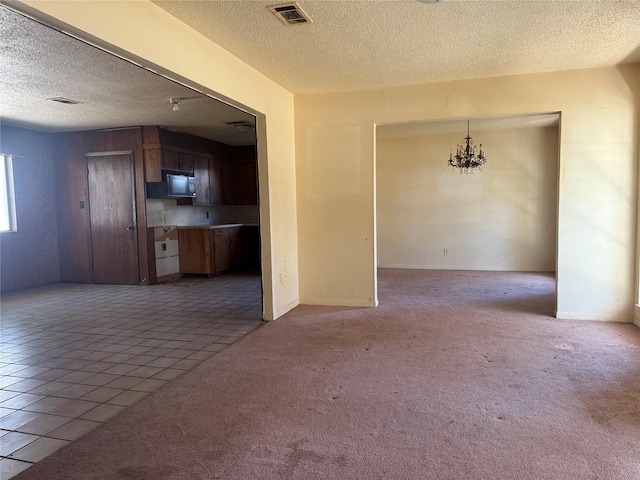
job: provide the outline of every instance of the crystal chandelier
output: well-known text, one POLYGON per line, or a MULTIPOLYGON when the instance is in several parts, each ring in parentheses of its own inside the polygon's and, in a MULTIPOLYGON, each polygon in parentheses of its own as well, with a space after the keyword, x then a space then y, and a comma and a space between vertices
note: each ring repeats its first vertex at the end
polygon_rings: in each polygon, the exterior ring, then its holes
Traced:
POLYGON ((456 154, 454 157, 450 152, 449 166, 460 168, 460 174, 464 173, 467 174, 471 173, 472 174, 482 171, 482 166, 486 163, 487 159, 484 155, 482 144, 479 145, 479 154, 476 154, 477 147, 473 144, 469 132, 469 121, 468 119, 467 134, 465 138, 466 145, 458 145, 456 154))

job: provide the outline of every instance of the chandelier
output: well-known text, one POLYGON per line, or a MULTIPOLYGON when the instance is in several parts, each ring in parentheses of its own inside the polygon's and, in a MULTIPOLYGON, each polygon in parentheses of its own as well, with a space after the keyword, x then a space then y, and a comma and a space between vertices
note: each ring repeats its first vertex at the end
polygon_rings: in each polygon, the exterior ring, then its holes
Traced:
POLYGON ((479 154, 476 154, 477 149, 475 145, 473 145, 469 132, 469 121, 468 119, 467 134, 465 138, 466 145, 457 145, 457 152, 455 156, 450 153, 449 165, 460 169, 460 174, 464 173, 467 174, 474 174, 482 170, 482 166, 486 163, 487 159, 484 155, 482 144, 479 145, 479 154))

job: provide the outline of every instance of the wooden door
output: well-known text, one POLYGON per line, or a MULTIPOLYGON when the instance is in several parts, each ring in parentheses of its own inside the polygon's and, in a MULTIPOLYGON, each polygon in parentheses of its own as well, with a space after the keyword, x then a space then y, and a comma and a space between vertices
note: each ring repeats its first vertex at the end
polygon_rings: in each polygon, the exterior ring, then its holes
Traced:
POLYGON ((132 152, 107 152, 105 153, 87 154, 91 240, 93 263, 93 275, 95 283, 138 284, 138 265, 133 162, 132 152))

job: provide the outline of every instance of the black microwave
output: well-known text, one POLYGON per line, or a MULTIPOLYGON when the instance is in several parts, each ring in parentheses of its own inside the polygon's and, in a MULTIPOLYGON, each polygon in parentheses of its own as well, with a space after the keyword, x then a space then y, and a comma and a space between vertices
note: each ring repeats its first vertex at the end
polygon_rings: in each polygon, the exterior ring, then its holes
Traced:
POLYGON ((191 198, 196 197, 195 178, 190 176, 166 173, 164 182, 147 182, 147 198, 191 198))

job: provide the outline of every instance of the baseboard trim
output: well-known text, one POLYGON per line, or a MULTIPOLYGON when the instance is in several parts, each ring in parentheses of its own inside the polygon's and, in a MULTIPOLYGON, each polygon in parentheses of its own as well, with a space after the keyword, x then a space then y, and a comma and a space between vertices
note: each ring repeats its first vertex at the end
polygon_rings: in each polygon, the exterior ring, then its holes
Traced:
POLYGON ((573 312, 556 312, 556 318, 563 320, 574 320, 597 321, 605 322, 624 323, 632 323, 632 319, 630 319, 628 315, 620 314, 592 314, 573 312))
POLYGON ((635 305, 634 308, 633 324, 640 328, 640 305, 635 305))
POLYGON ((372 300, 370 301, 362 301, 339 299, 306 298, 300 298, 300 304, 311 305, 331 306, 354 307, 377 307, 377 301, 372 300))
POLYGON ((268 321, 272 321, 277 319, 284 315, 294 308, 300 304, 299 298, 280 308, 271 314, 271 313, 267 312, 263 313, 263 320, 268 321))
POLYGON ((393 264, 378 264, 376 268, 385 269, 403 269, 432 270, 475 271, 486 271, 509 272, 515 272, 513 271, 521 272, 546 273, 553 272, 550 270, 538 270, 524 269, 513 267, 500 267, 478 266, 462 266, 440 265, 415 265, 393 264))

